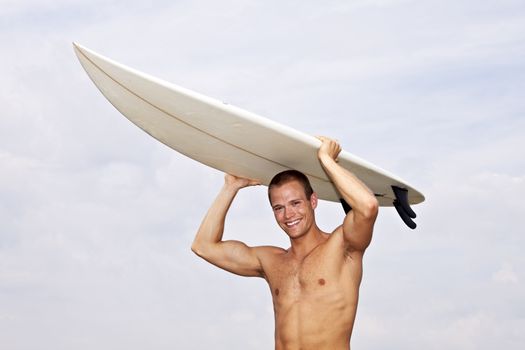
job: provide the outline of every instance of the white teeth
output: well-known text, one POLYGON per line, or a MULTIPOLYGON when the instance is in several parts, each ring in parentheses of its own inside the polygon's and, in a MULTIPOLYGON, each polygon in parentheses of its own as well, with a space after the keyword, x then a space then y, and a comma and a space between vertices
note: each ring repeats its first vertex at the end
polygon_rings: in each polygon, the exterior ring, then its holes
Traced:
POLYGON ((291 222, 286 223, 286 225, 290 227, 295 225, 300 221, 299 219, 291 222))

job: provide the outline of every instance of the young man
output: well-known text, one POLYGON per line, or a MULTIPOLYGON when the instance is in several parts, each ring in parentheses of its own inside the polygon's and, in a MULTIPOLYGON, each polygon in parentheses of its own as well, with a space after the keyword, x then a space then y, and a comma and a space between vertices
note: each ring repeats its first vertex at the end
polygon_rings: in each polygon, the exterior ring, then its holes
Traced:
POLYGON ((342 197, 352 208, 341 225, 330 234, 321 231, 316 224, 314 211, 318 201, 317 195, 313 192, 307 179, 302 173, 291 171, 278 174, 269 186, 269 198, 277 223, 290 238, 291 246, 287 249, 266 246, 260 247, 249 247, 240 241, 223 241, 222 238, 226 214, 238 190, 245 187, 259 184, 257 181, 226 175, 224 185, 205 217, 197 233, 192 248, 195 253, 209 262, 223 269, 242 276, 254 276, 264 278, 268 283, 272 293, 275 315, 275 349, 350 350, 350 339, 357 308, 359 288, 362 276, 362 261, 365 250, 371 242, 373 227, 378 211, 378 203, 373 194, 360 180, 337 164, 337 157, 341 150, 338 142, 321 136, 322 145, 317 153, 320 163, 342 197))

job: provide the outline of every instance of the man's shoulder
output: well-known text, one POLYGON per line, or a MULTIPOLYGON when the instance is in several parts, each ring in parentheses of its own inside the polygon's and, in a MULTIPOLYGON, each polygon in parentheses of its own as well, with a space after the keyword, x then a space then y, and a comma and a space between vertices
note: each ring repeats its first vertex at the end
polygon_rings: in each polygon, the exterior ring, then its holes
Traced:
POLYGON ((263 272, 263 276, 267 277, 268 273, 271 273, 276 265, 287 252, 285 249, 279 247, 273 246, 258 246, 254 247, 257 257, 261 264, 263 272))
POLYGON ((284 254, 288 251, 280 247, 272 246, 258 246, 254 248, 258 254, 269 256, 274 255, 280 255, 284 254))
POLYGON ((255 247, 257 256, 260 262, 264 265, 268 266, 268 264, 272 265, 274 263, 281 260, 283 256, 287 253, 287 250, 280 247, 272 246, 259 246, 255 247))

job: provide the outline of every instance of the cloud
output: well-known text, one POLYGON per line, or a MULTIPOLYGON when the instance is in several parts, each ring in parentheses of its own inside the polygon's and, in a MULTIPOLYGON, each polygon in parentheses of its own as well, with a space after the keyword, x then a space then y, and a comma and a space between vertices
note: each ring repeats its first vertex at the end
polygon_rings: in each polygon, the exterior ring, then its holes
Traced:
MULTIPOLYGON (((96 90, 75 59, 70 42, 76 41, 132 67, 272 118, 307 132, 336 136, 346 149, 395 173, 422 189, 428 201, 416 207, 418 230, 408 231, 392 209, 383 208, 366 259, 360 306, 352 346, 364 349, 488 349, 499 347, 516 350, 523 344, 524 302, 521 216, 525 209, 519 194, 524 192, 524 164, 519 152, 524 148, 523 101, 524 9, 520 1, 479 2, 473 7, 469 1, 342 1, 314 2, 238 1, 215 2, 31 1, 2 1, 0 43, 0 280, 0 343, 11 349, 42 347, 57 349, 128 348, 240 348, 265 349, 273 347, 273 314, 270 294, 263 280, 239 278, 218 270, 194 257, 189 249, 194 231, 222 183, 222 175, 160 145, 121 116, 96 90)), ((226 237, 252 244, 288 245, 269 212, 264 187, 242 191, 228 213, 226 237)), ((318 212, 320 224, 328 231, 342 217, 340 206, 322 202, 318 212)))
POLYGON ((495 282, 505 284, 515 284, 519 282, 518 276, 514 270, 513 265, 507 262, 503 263, 501 267, 498 271, 494 273, 492 277, 495 282))

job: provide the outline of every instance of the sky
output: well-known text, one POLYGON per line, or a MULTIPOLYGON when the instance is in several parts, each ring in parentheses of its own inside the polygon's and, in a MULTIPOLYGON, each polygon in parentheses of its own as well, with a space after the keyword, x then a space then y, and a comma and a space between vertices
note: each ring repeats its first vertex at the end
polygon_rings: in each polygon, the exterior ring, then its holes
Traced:
MULTIPOLYGON (((73 41, 139 70, 240 107, 313 135, 326 135, 339 139, 344 149, 403 178, 426 195, 426 202, 416 206, 418 229, 408 230, 392 208, 381 208, 370 248, 366 251, 358 312, 352 339, 352 349, 521 349, 525 341, 525 267, 523 226, 525 183, 525 6, 522 1, 410 0, 303 1, 247 0, 202 1, 0 0, 0 343, 3 349, 271 349, 273 345, 273 312, 269 290, 263 279, 235 277, 193 256, 189 248, 201 219, 222 185, 223 174, 187 158, 156 141, 121 116, 94 87, 73 54, 73 41)), ((240 191, 227 218, 225 238, 241 240, 249 245, 290 245, 275 223, 263 186, 240 191)), ((344 217, 339 205, 322 201, 316 213, 320 228, 331 231, 344 217)))

